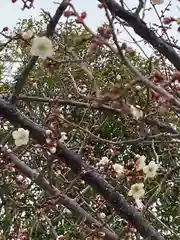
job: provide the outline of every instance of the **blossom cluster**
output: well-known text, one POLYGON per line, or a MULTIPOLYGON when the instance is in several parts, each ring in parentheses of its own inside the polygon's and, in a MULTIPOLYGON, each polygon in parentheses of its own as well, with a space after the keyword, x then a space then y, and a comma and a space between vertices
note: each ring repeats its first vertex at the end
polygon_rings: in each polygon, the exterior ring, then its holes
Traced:
MULTIPOLYGON (((136 173, 140 172, 142 173, 142 177, 140 175, 135 179, 142 179, 146 180, 148 178, 154 178, 157 174, 158 168, 159 168, 158 164, 155 163, 155 161, 150 161, 147 165, 146 162, 146 158, 144 155, 140 156, 141 155, 135 155, 136 161, 134 165, 134 170, 135 168, 136 173)), ((137 182, 133 184, 132 184, 129 191, 128 192, 128 196, 132 196, 134 198, 137 205, 140 210, 141 208, 142 210, 143 206, 141 199, 144 197, 145 193, 144 184, 143 182, 137 182)), ((112 166, 112 167, 116 174, 115 174, 117 178, 118 178, 124 175, 125 176, 127 177, 127 181, 128 179, 128 174, 131 172, 122 165, 118 163, 113 164, 112 163, 106 156, 103 156, 100 161, 99 160, 98 166, 104 167, 110 164, 112 164, 112 166)))
POLYGON ((43 59, 44 60, 49 57, 50 59, 53 55, 53 47, 52 42, 48 37, 44 36, 34 36, 34 34, 33 30, 29 29, 28 30, 21 33, 21 37, 26 41, 28 41, 32 40, 32 44, 30 52, 32 55, 37 56, 43 59))
MULTIPOLYGON (((140 156, 141 155, 136 155, 136 158, 137 160, 135 164, 136 171, 142 171, 145 175, 145 179, 149 178, 153 178, 157 175, 157 171, 159 167, 158 164, 155 163, 155 161, 150 161, 147 165, 146 162, 146 157, 144 155, 140 156)), ((144 184, 145 183, 136 183, 132 185, 129 192, 128 191, 128 195, 133 197, 136 201, 137 202, 139 203, 141 198, 145 195, 144 184)))
MULTIPOLYGON (((12 136, 14 140, 14 142, 17 148, 18 147, 23 145, 27 145, 29 141, 29 130, 27 130, 23 128, 18 128, 18 129, 12 132, 12 136)), ((57 144, 54 138, 52 130, 48 129, 45 131, 46 139, 46 145, 48 149, 52 154, 57 152, 56 151, 57 144)), ((67 137, 66 132, 61 132, 61 136, 59 140, 59 143, 64 143, 67 139, 67 137)))

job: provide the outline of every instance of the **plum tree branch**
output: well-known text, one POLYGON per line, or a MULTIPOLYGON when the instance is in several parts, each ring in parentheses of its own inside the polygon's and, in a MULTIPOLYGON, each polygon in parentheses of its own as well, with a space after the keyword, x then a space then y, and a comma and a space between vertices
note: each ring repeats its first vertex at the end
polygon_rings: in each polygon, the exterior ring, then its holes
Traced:
POLYGON ((149 43, 164 56, 179 70, 180 70, 180 59, 179 55, 175 52, 173 48, 166 43, 163 39, 157 36, 156 35, 152 30, 147 27, 146 23, 142 20, 135 14, 128 11, 118 4, 117 1, 113 0, 99 0, 100 2, 105 3, 107 7, 112 14, 114 16, 118 17, 122 19, 126 22, 134 29, 135 33, 142 37, 143 39, 149 43))
POLYGON ((139 15, 139 14, 143 8, 144 6, 144 0, 139 0, 139 3, 135 11, 135 14, 138 15, 139 15))
MULTIPOLYGON (((102 104, 100 105, 91 103, 81 102, 73 100, 55 99, 47 98, 43 97, 29 96, 24 95, 20 95, 18 98, 18 100, 20 100, 28 102, 33 102, 33 101, 41 103, 51 103, 63 105, 68 105, 83 108, 88 108, 97 110, 101 111, 105 113, 110 113, 115 114, 118 116, 123 113, 121 109, 114 108, 108 105, 102 104)), ((172 134, 180 134, 179 132, 169 125, 166 124, 159 121, 158 119, 148 117, 143 120, 149 125, 153 125, 152 126, 156 125, 161 132, 164 132, 172 134)), ((2 99, 6 99, 8 98, 8 94, 0 94, 0 97, 4 98, 2 99)))
POLYGON ((49 196, 54 197, 59 201, 56 202, 63 205, 67 208, 77 216, 79 216, 83 219, 85 219, 84 223, 90 227, 90 228, 95 224, 99 230, 104 232, 106 234, 105 237, 106 240, 118 240, 118 236, 114 233, 110 231, 106 228, 102 226, 102 224, 95 219, 84 210, 75 200, 70 198, 66 195, 61 193, 55 186, 51 187, 48 181, 40 175, 37 171, 33 170, 26 164, 17 157, 13 152, 9 153, 8 154, 5 148, 1 148, 1 152, 5 154, 21 173, 30 179, 34 182, 43 190, 49 194, 49 196))
MULTIPOLYGON (((108 47, 113 53, 117 54, 117 55, 122 62, 123 63, 127 66, 136 77, 140 81, 146 86, 151 89, 153 90, 162 96, 170 103, 175 106, 177 111, 180 112, 180 100, 171 94, 166 90, 160 86, 156 85, 141 74, 141 73, 137 68, 133 66, 129 60, 124 56, 117 42, 116 36, 114 35, 116 37, 114 38, 116 47, 115 47, 106 40, 103 38, 99 36, 99 42, 100 42, 108 47)), ((92 34, 92 36, 96 37, 96 34, 84 23, 82 23, 86 30, 92 34)), ((103 1, 102 1, 103 3, 105 2, 103 1)), ((115 4, 117 4, 116 1, 115 4)), ((179 60, 180 60, 180 59, 178 56, 179 60)), ((133 16, 132 13, 131 15, 133 16)), ((154 34, 153 31, 152 33, 154 34)), ((173 48, 172 50, 174 51, 173 48)), ((117 10, 116 8, 115 10, 117 10)), ((127 13, 129 13, 128 11, 127 13)))
MULTIPOLYGON (((114 187, 111 186, 108 182, 104 180, 102 176, 96 172, 93 168, 86 166, 82 159, 80 155, 62 145, 58 143, 57 148, 56 155, 59 157, 60 161, 64 161, 71 169, 75 174, 79 173, 82 180, 83 180, 92 187, 103 196, 108 203, 115 209, 116 213, 126 220, 138 230, 140 234, 144 237, 148 237, 154 240, 165 240, 154 228, 142 215, 140 212, 139 212, 124 199, 123 195, 116 191, 114 187)), ((13 104, 8 103, 2 99, 0 99, 0 116, 5 118, 14 125, 18 124, 22 127, 29 130, 33 138, 37 140, 41 144, 45 144, 45 136, 44 129, 39 126, 16 110, 12 105, 13 104)))

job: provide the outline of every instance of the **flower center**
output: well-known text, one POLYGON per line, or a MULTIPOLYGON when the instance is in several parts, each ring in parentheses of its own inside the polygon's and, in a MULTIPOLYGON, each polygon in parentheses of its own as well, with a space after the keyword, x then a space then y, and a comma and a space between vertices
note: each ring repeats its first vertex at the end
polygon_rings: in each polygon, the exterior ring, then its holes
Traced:
POLYGON ((152 172, 153 170, 153 168, 151 167, 149 167, 149 171, 152 172))
POLYGON ((138 192, 140 190, 138 186, 137 185, 134 189, 134 192, 138 192))
POLYGON ((21 140, 25 139, 26 135, 25 137, 25 134, 23 134, 18 138, 21 140))
POLYGON ((46 51, 47 48, 46 47, 44 44, 40 44, 39 46, 39 50, 42 52, 46 51))

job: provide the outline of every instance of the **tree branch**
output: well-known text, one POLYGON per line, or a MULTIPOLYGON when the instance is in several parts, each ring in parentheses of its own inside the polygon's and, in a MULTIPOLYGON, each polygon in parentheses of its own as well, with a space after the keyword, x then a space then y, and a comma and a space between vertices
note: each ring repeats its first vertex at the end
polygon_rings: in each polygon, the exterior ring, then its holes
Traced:
POLYGON ((139 15, 140 11, 143 9, 144 5, 144 0, 139 0, 139 3, 135 11, 135 14, 138 15, 139 15))
MULTIPOLYGON (((102 111, 105 113, 109 112, 110 113, 115 114, 118 116, 123 113, 122 112, 121 109, 114 108, 110 106, 104 104, 100 105, 87 103, 83 102, 80 102, 73 100, 56 99, 56 100, 49 98, 32 96, 20 95, 17 100, 21 100, 29 102, 35 101, 41 103, 51 103, 63 105, 69 105, 82 108, 89 108, 97 110, 102 111)), ((166 124, 161 122, 157 119, 153 118, 145 118, 144 120, 146 124, 153 126, 156 125, 162 133, 163 132, 173 134, 180 134, 180 132, 179 132, 169 125, 166 124)), ((10 99, 9 98, 8 94, 0 94, 0 97, 6 100, 10 99)))
MULTIPOLYGON (((94 169, 87 166, 83 161, 80 155, 79 155, 65 147, 65 146, 58 143, 57 146, 57 150, 56 154, 59 158, 61 162, 63 160, 71 169, 75 174, 80 173, 80 177, 87 183, 92 187, 98 191, 115 210, 117 214, 121 216, 137 229, 143 237, 149 237, 154 240, 165 240, 151 225, 147 220, 145 220, 141 213, 140 213, 124 199, 123 195, 116 191, 114 187, 113 187, 104 180, 102 176, 97 173, 94 169)), ((34 123, 26 117, 24 116, 4 100, 0 99, 0 116, 4 117, 13 124, 19 124, 20 126, 29 130, 34 138, 41 144, 45 143, 45 136, 44 131, 41 127, 34 123)))
MULTIPOLYGON (((32 56, 28 63, 25 67, 20 75, 20 76, 17 77, 17 79, 15 79, 16 83, 14 88, 13 93, 11 100, 11 103, 15 103, 17 99, 17 97, 20 93, 24 85, 29 74, 33 68, 35 64, 37 61, 38 57, 34 56, 32 56)), ((55 14, 50 21, 47 27, 46 34, 47 37, 53 36, 52 35, 58 22, 64 11, 67 7, 69 3, 69 0, 63 0, 62 2, 57 9, 55 14)))
POLYGON ((180 70, 180 59, 179 55, 175 52, 173 48, 166 43, 163 39, 157 36, 156 35, 153 31, 149 29, 144 21, 140 19, 137 15, 126 10, 122 7, 114 0, 99 0, 100 2, 105 3, 107 7, 110 11, 112 15, 120 18, 127 22, 134 30, 136 34, 140 36, 149 43, 163 55, 179 70, 180 70))
POLYGON ((49 194, 49 196, 55 197, 56 200, 57 198, 57 203, 64 205, 67 208, 77 216, 80 216, 83 220, 84 218, 84 223, 90 227, 91 229, 94 224, 95 224, 98 229, 106 234, 105 237, 106 240, 118 240, 118 236, 114 233, 110 231, 106 228, 101 225, 103 225, 86 212, 75 200, 70 198, 64 194, 62 194, 55 186, 51 187, 48 181, 39 174, 39 173, 32 169, 22 161, 13 153, 7 153, 6 149, 5 148, 1 148, 1 152, 5 154, 11 161, 21 173, 30 179, 34 182, 43 190, 49 194))
MULTIPOLYGON (((121 109, 114 108, 108 105, 102 104, 102 105, 86 103, 87 102, 79 102, 74 100, 54 99, 42 97, 30 96, 21 95, 17 98, 20 100, 31 102, 35 101, 41 103, 51 103, 63 105, 68 105, 83 108, 89 108, 97 110, 102 111, 105 113, 109 112, 110 113, 115 114, 118 116, 123 113, 122 112, 121 109)), ((158 127, 161 132, 166 132, 172 134, 180 134, 180 133, 169 125, 165 124, 154 118, 145 118, 144 121, 147 122, 145 123, 153 126, 155 125, 158 127)), ((0 96, 2 96, 5 100, 7 95, 3 95, 0 94, 0 96)))

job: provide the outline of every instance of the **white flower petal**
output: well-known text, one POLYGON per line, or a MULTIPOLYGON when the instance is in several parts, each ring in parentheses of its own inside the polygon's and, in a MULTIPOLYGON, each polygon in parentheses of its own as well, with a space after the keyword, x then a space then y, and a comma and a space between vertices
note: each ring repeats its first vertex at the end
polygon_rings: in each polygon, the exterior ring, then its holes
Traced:
POLYGON ((149 167, 147 166, 146 165, 143 169, 143 171, 145 174, 149 171, 149 167))
POLYGON ((101 219, 102 219, 106 218, 106 214, 103 212, 102 211, 99 215, 101 219))
POLYGON ((56 153, 56 147, 52 147, 48 150, 53 154, 56 153))
POLYGON ((48 128, 45 132, 47 136, 48 134, 48 136, 52 134, 52 131, 49 129, 48 128))
POLYGON ((16 146, 27 145, 27 144, 29 141, 29 130, 26 130, 22 128, 19 128, 19 129, 12 132, 12 136, 15 142, 15 144, 16 146))
POLYGON ((37 37, 37 36, 33 39, 32 48, 31 46, 31 51, 30 51, 32 55, 41 57, 42 59, 46 59, 48 57, 52 57, 53 53, 53 49, 51 40, 45 36, 41 37, 37 37))
POLYGON ((138 120, 143 117, 143 112, 139 109, 135 107, 132 105, 130 105, 130 110, 131 114, 134 119, 138 120))
POLYGON ((99 162, 99 165, 104 165, 108 164, 109 160, 105 155, 104 158, 103 156, 99 162))
POLYGON ((139 171, 143 169, 144 167, 145 169, 146 163, 145 162, 146 158, 143 154, 142 156, 139 156, 137 161, 136 162, 136 170, 139 171))
POLYGON ((12 134, 13 139, 16 139, 18 137, 19 133, 18 131, 13 131, 12 134))
POLYGON ((21 35, 23 39, 27 40, 33 37, 33 31, 32 30, 28 30, 24 32, 23 31, 21 35))
POLYGON ((117 178, 118 177, 121 176, 124 172, 124 166, 123 166, 120 164, 114 164, 113 167, 116 173, 117 178))
POLYGON ((130 189, 128 193, 128 196, 132 196, 133 195, 133 191, 130 189))
POLYGON ((135 199, 136 204, 139 210, 143 210, 144 206, 145 205, 141 202, 143 201, 141 200, 137 198, 138 199, 135 199))
POLYGON ((131 187, 131 188, 128 193, 129 196, 133 196, 134 199, 139 199, 143 197, 145 193, 144 186, 144 184, 142 183, 135 183, 137 184, 133 184, 131 187))
POLYGON ((158 164, 157 164, 153 161, 151 161, 148 165, 143 168, 143 172, 146 174, 146 178, 154 178, 156 176, 158 168, 159 168, 158 164))

